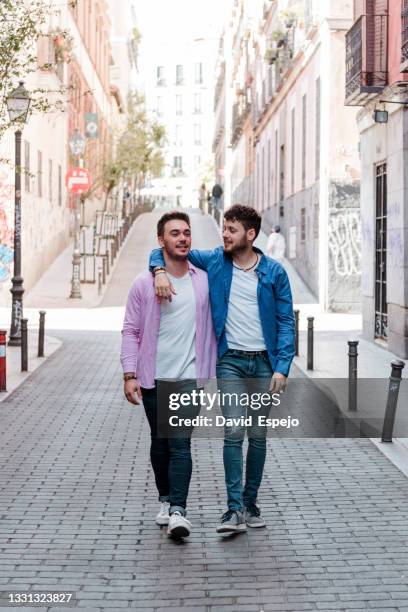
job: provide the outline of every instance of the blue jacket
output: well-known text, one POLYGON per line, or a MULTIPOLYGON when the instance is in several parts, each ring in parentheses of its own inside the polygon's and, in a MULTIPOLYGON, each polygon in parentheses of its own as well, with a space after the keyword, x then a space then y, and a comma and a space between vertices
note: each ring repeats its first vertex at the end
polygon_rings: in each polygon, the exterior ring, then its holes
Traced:
MULTIPOLYGON (((258 277, 258 288, 257 293, 261 325, 270 363, 273 370, 287 376, 294 356, 295 324, 294 320, 292 296, 288 277, 286 272, 280 263, 266 256, 258 249, 254 247, 255 251, 262 255, 256 270, 258 277)), ((222 245, 212 250, 194 250, 190 251, 188 258, 192 264, 208 272, 209 291, 213 322, 218 346, 218 357, 222 356, 228 349, 225 329, 233 270, 232 258, 225 254, 222 245)), ((149 264, 150 268, 164 265, 164 260, 161 249, 154 249, 151 254, 149 264)))

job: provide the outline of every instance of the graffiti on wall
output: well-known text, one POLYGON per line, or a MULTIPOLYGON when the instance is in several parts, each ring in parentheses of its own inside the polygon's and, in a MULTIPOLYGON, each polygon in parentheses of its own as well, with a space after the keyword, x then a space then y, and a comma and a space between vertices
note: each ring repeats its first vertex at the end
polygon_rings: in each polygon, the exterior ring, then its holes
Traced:
POLYGON ((361 275, 361 247, 360 224, 360 212, 354 208, 344 208, 330 211, 329 230, 329 250, 335 273, 341 277, 349 277, 355 275, 361 275))
POLYGON ((0 169, 0 283, 4 282, 10 278, 12 273, 12 264, 14 256, 13 245, 14 234, 13 229, 14 197, 14 184, 10 180, 7 171, 0 169))

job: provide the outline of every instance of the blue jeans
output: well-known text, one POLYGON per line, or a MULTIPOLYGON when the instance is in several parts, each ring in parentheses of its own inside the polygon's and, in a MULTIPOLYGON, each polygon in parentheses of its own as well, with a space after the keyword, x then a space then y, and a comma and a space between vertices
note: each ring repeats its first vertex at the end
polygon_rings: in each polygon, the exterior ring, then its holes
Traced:
MULTIPOLYGON (((242 510, 244 508, 256 503, 258 492, 262 478, 266 455, 266 426, 258 426, 258 416, 269 416, 270 406, 262 406, 256 410, 251 410, 238 402, 231 401, 230 403, 223 401, 222 406, 222 415, 227 418, 235 418, 252 416, 252 426, 248 426, 248 449, 246 459, 246 473, 245 484, 243 488, 243 453, 242 448, 246 427, 242 425, 225 426, 223 458, 229 510, 242 510)), ((241 351, 229 350, 217 362, 217 376, 220 393, 238 394, 267 393, 273 372, 266 352, 252 355, 246 354, 241 351)))
MULTIPOLYGON (((186 511, 187 499, 192 472, 191 437, 194 427, 184 426, 179 428, 173 433, 167 429, 160 430, 160 422, 162 423, 169 418, 168 405, 165 396, 171 392, 189 393, 197 386, 195 381, 180 381, 172 383, 167 383, 162 387, 163 391, 159 391, 161 397, 158 398, 158 387, 151 389, 142 388, 142 397, 146 416, 150 425, 151 435, 150 457, 160 501, 170 501, 170 513, 178 511, 185 515, 186 511)), ((178 412, 178 416, 186 418, 193 418, 199 414, 200 407, 190 405, 181 408, 178 412)))

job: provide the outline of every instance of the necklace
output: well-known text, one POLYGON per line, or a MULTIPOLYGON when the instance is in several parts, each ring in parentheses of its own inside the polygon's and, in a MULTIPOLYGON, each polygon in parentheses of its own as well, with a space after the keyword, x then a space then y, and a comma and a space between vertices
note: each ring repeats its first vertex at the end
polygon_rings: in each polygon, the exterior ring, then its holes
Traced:
POLYGON ((258 254, 256 254, 256 259, 254 264, 247 268, 242 268, 238 266, 236 266, 233 262, 233 267, 242 271, 247 272, 254 268, 257 265, 258 261, 258 254))

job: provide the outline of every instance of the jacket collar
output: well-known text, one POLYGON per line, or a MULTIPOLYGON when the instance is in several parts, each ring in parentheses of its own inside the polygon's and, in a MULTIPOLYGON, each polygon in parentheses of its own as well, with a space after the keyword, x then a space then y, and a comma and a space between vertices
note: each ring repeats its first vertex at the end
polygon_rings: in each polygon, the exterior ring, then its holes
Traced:
MULTIPOLYGON (((257 271, 258 271, 263 274, 267 274, 267 261, 262 250, 261 250, 257 247, 253 247, 254 252, 255 252, 260 255, 260 260, 257 267, 257 271)), ((229 263, 232 267, 232 257, 224 252, 224 259, 229 262, 229 263)))

